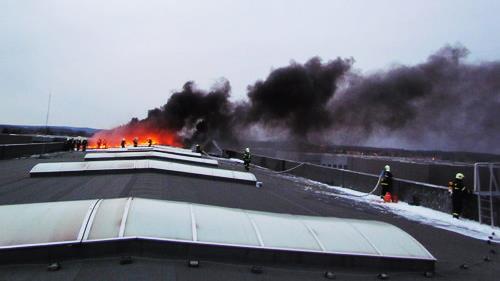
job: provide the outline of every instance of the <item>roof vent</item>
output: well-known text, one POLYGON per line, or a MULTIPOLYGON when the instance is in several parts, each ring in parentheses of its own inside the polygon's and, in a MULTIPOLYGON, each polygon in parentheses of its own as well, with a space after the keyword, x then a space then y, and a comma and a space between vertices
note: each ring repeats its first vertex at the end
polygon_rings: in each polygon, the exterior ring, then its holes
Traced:
POLYGON ((386 280, 389 279, 389 275, 386 273, 382 273, 378 274, 377 278, 382 280, 386 280))
POLYGON ((195 268, 199 267, 199 261, 197 260, 189 260, 188 263, 188 267, 192 267, 195 268))
POLYGON ((61 267, 60 263, 56 262, 52 262, 54 263, 49 264, 47 268, 48 271, 57 271, 61 269, 61 267))
POLYGON ((328 271, 326 271, 324 275, 325 278, 328 279, 336 279, 336 274, 335 276, 334 272, 328 271))

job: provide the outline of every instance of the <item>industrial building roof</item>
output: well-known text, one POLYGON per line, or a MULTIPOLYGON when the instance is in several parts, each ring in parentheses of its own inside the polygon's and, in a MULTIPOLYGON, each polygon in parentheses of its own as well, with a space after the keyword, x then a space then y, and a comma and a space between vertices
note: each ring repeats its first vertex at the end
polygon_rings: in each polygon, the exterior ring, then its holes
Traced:
MULTIPOLYGON (((436 274, 443 280, 494 280, 500 271, 495 255, 491 262, 472 266, 489 254, 492 245, 447 231, 409 221, 399 216, 385 213, 375 207, 350 201, 342 197, 329 196, 309 189, 291 178, 279 176, 267 170, 251 170, 258 180, 265 184, 260 188, 239 182, 223 181, 206 177, 197 177, 184 173, 156 173, 149 170, 139 173, 66 174, 58 177, 30 177, 29 172, 36 164, 83 161, 84 154, 80 152, 53 153, 46 159, 30 158, 0 161, 0 215, 2 223, 0 239, 3 248, 0 252, 2 261, 9 253, 27 248, 41 250, 53 246, 40 244, 67 241, 69 245, 98 245, 109 239, 122 241, 136 239, 143 241, 136 253, 158 250, 161 255, 150 257, 134 256, 132 265, 119 266, 120 256, 100 258, 93 251, 69 259, 61 258, 62 269, 57 272, 47 272, 47 263, 12 262, 8 265, 0 265, 0 280, 141 280, 324 280, 324 270, 334 270, 339 280, 373 280, 379 272, 364 267, 353 269, 345 268, 335 262, 322 262, 319 267, 308 269, 300 265, 304 256, 289 256, 288 264, 280 263, 285 253, 321 253, 323 249, 333 255, 340 253, 367 255, 404 256, 408 259, 430 259, 418 245, 427 248, 436 259, 436 274), (201 258, 201 267, 193 270, 186 266, 185 259, 165 258, 162 253, 177 251, 182 248, 162 248, 162 244, 178 241, 194 245, 192 221, 196 222, 196 237, 199 244, 214 244, 245 249, 255 255, 251 250, 267 247, 275 249, 275 254, 267 256, 268 262, 255 260, 244 262, 229 259, 222 263, 207 257, 201 258), (249 269, 255 264, 264 266, 263 275, 255 275, 249 269), (170 220, 179 225, 172 230, 161 225, 170 220), (33 223, 28 228, 14 227, 27 219, 33 223), (463 263, 471 265, 468 270, 459 269, 463 263), (156 241, 161 244, 144 244, 147 239, 156 241), (66 231, 53 231, 63 224, 66 231), (260 240, 252 222, 259 228, 260 240), (122 223, 127 206, 126 222, 122 223), (387 236, 387 231, 396 236, 387 236), (40 240, 31 240, 34 235, 40 240)), ((391 280, 420 280, 425 278, 421 272, 392 274, 391 280)), ((241 165, 219 162, 222 170, 243 171, 241 165)), ((67 247, 65 251, 80 253, 79 248, 67 247)), ((187 253, 198 253, 191 247, 187 253)), ((125 245, 121 244, 112 246, 119 249, 125 245)), ((258 255, 267 254, 259 250, 258 255)))

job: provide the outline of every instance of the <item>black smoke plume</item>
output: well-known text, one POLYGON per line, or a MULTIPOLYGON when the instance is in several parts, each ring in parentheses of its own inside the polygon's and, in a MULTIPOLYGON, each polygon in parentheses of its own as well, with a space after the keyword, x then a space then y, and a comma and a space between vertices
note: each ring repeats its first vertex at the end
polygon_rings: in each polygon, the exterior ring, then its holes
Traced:
POLYGON ((267 126, 273 127, 277 126, 289 129, 292 135, 296 137, 307 137, 309 132, 323 130, 329 127, 333 121, 331 112, 328 107, 328 103, 336 91, 338 82, 350 68, 353 61, 349 60, 337 59, 322 65, 320 58, 316 57, 303 64, 293 63, 289 66, 277 69, 271 72, 265 81, 258 81, 252 86, 248 86, 248 97, 249 101, 247 105, 246 118, 246 123, 261 123, 267 126))
POLYGON ((433 149, 500 152, 500 62, 488 62, 477 64, 471 64, 463 62, 469 51, 461 46, 447 46, 430 56, 426 62, 413 66, 398 66, 386 71, 367 76, 353 76, 346 88, 331 105, 330 109, 333 114, 332 132, 340 133, 352 143, 392 146, 421 149, 433 149))
POLYGON ((219 82, 209 91, 198 90, 193 82, 187 82, 182 90, 174 93, 164 106, 149 111, 146 119, 140 121, 175 132, 183 138, 186 144, 199 143, 212 139, 236 142, 243 137, 256 139, 260 136, 249 132, 257 127, 262 132, 273 132, 279 129, 281 139, 341 144, 351 144, 432 150, 452 150, 500 152, 500 62, 468 63, 464 61, 469 51, 461 46, 446 46, 432 55, 423 63, 412 66, 399 65, 367 76, 352 70, 353 59, 338 59, 324 63, 316 57, 303 64, 295 63, 273 70, 265 80, 259 81, 248 87, 247 100, 235 103, 229 101, 231 89, 228 81, 219 82))
POLYGON ((229 82, 224 80, 214 85, 210 91, 206 92, 196 88, 193 81, 185 83, 181 91, 173 93, 167 103, 160 108, 149 110, 146 120, 150 124, 173 131, 184 137, 184 141, 188 146, 194 142, 198 142, 202 143, 210 138, 221 139, 225 139, 231 141, 235 140, 231 124, 232 116, 232 105, 228 99, 230 95, 231 88, 229 82))

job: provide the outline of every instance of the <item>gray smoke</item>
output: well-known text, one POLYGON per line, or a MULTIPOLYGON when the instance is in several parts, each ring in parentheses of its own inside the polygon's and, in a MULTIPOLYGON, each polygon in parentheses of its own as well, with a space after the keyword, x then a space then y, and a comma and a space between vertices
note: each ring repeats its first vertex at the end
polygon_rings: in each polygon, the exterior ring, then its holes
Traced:
POLYGON ((270 135, 277 131, 281 133, 273 138, 319 144, 336 144, 363 145, 430 150, 455 150, 500 153, 500 62, 468 63, 464 61, 469 52, 463 46, 446 46, 432 55, 423 63, 412 66, 401 65, 369 75, 363 75, 352 70, 353 59, 338 59, 323 63, 320 58, 314 57, 304 64, 294 63, 271 71, 267 78, 248 86, 248 100, 236 103, 229 102, 231 88, 229 82, 224 80, 208 91, 198 90, 191 81, 186 83, 181 91, 175 92, 164 106, 149 111, 148 117, 140 122, 171 131, 183 137, 186 144, 214 139, 236 142, 242 138, 259 139, 252 131, 256 127, 270 135))
POLYGON ((500 152, 500 62, 488 62, 477 64, 464 63, 464 58, 469 54, 468 50, 461 46, 446 46, 428 58, 426 62, 413 66, 400 66, 368 76, 352 76, 347 87, 331 104, 330 110, 333 114, 332 132, 341 134, 344 141, 350 133, 350 143, 370 145, 383 145, 407 148, 496 152, 500 152))

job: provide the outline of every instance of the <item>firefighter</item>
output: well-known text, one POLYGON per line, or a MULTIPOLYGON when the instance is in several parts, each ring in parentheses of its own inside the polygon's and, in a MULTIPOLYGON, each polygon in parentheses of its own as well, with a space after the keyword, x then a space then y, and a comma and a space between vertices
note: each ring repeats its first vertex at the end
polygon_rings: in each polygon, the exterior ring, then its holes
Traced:
POLYGON ((79 151, 81 146, 81 141, 82 140, 78 139, 76 141, 76 151, 79 151))
POLYGON ((75 149, 76 141, 72 138, 71 137, 70 144, 70 151, 75 151, 75 149))
POLYGON ((99 138, 97 142, 97 148, 100 149, 101 148, 102 140, 99 138))
POLYGON ((393 176, 390 170, 390 166, 389 165, 385 165, 384 169, 382 172, 380 180, 381 192, 380 197, 383 199, 387 192, 392 193, 393 176))
POLYGON ((88 143, 87 139, 84 139, 82 142, 82 151, 86 151, 88 143))
POLYGON ((73 139, 71 138, 67 138, 66 145, 66 149, 69 151, 73 151, 73 139))
POLYGON ((125 148, 126 142, 125 138, 122 138, 121 143, 121 148, 125 148))
POLYGON ((133 142, 133 146, 136 147, 138 146, 138 137, 134 137, 133 142))
POLYGON ((250 171, 249 170, 251 159, 250 149, 248 148, 246 148, 243 155, 244 166, 246 171, 250 171))
POLYGON ((452 214, 453 218, 459 219, 461 215, 463 206, 463 200, 465 196, 469 193, 468 189, 465 187, 463 182, 464 176, 462 173, 457 173, 455 177, 455 179, 449 181, 448 185, 448 189, 452 198, 452 214))
POLYGON ((150 138, 148 138, 148 147, 151 147, 153 143, 152 139, 150 138))
POLYGON ((201 151, 202 153, 201 148, 199 144, 196 144, 194 150, 194 152, 199 153, 201 153, 201 151))

